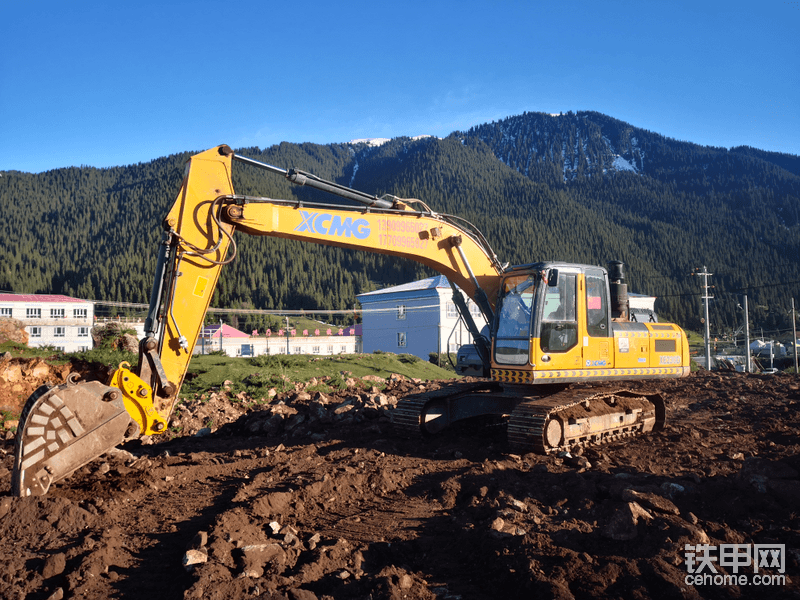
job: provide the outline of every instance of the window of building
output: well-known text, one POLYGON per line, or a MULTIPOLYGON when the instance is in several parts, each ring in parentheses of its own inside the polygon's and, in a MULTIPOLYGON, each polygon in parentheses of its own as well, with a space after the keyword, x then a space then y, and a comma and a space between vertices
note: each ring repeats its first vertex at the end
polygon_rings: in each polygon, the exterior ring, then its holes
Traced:
POLYGON ((295 347, 293 348, 294 354, 300 354, 301 352, 301 348, 299 347, 295 347))
POLYGON ((446 317, 452 319, 458 318, 458 314, 455 303, 451 302, 446 302, 446 317))
POLYGON ((30 337, 41 337, 41 327, 35 326, 29 328, 30 337))
POLYGON ((333 354, 334 352, 334 346, 332 345, 328 345, 327 348, 327 353, 329 354, 333 354))
POLYGON ((406 347, 407 343, 407 337, 406 332, 397 332, 397 346, 400 347, 406 347))
POLYGON ((88 337, 89 335, 89 328, 84 326, 85 327, 79 327, 78 330, 78 336, 81 337, 88 337))
POLYGON ((2 307, 4 308, 0 308, 0 317, 11 317, 12 315, 12 308, 8 307, 2 307))
POLYGON ((61 326, 58 326, 54 328, 54 337, 65 337, 65 327, 61 326))
POLYGON ((89 350, 89 347, 87 346, 80 346, 78 349, 79 352, 85 352, 89 350))
POLYGON ((452 353, 457 353, 459 348, 460 347, 458 343, 450 343, 449 346, 449 352, 452 353))
POLYGON ((79 308, 73 310, 73 318, 80 319, 86 319, 88 315, 87 309, 85 308, 79 308))
POLYGON ((320 346, 313 346, 312 349, 312 353, 315 354, 320 354, 320 346))
POLYGON ((340 353, 346 353, 347 351, 347 347, 346 345, 342 345, 340 348, 340 353))
POLYGON ((63 308, 51 308, 50 311, 50 318, 53 319, 61 319, 65 318, 65 309, 63 308))
POLYGON ((41 318, 41 308, 26 308, 26 318, 41 318))
POLYGON ((473 317, 477 317, 480 316, 480 310, 477 304, 471 303, 469 307, 470 312, 473 317))
POLYGON ((398 305, 397 308, 397 320, 405 320, 406 318, 406 306, 404 305, 398 305))

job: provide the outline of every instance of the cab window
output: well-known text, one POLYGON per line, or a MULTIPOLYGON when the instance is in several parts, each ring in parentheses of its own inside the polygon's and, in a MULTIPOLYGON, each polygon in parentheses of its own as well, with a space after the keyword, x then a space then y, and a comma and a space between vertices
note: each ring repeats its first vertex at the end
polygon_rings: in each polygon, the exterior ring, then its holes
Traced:
POLYGON ((586 270, 586 297, 587 331, 590 337, 608 337, 609 328, 608 321, 609 316, 608 311, 607 289, 603 272, 599 270, 586 270))

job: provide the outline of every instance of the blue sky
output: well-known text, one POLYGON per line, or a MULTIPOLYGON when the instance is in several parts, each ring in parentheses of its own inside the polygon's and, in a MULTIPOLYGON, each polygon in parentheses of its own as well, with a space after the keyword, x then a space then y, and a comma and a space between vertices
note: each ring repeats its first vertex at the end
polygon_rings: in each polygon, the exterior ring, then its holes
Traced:
POLYGON ((74 165, 109 166, 131 164, 182 151, 198 151, 220 144, 267 147, 282 141, 328 143, 360 138, 426 134, 439 136, 528 111, 553 113, 590 109, 676 139, 717 146, 749 145, 766 150, 800 154, 800 1, 559 1, 414 1, 280 2, 240 0, 233 2, 138 0, 134 2, 34 1, 3 4, 4 51, 0 59, 0 170, 42 171, 74 165))

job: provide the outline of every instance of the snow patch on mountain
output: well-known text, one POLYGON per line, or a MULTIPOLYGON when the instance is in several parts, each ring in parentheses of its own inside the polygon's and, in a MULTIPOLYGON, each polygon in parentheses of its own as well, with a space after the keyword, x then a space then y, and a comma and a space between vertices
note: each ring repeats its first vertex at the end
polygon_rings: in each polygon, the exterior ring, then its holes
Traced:
POLYGON ((614 159, 612 164, 614 168, 618 171, 628 171, 638 173, 638 171, 634 165, 624 158, 622 156, 616 155, 614 159))
MULTIPOLYGON (((391 140, 391 138, 379 138, 362 138, 350 140, 349 143, 354 145, 361 144, 365 144, 370 147, 378 147, 383 145, 391 140)), ((413 141, 417 141, 422 139, 431 138, 435 136, 424 134, 422 135, 412 136, 410 139, 413 141)))
POLYGON ((365 144, 372 147, 378 147, 390 141, 390 138, 362 138, 360 139, 356 139, 350 140, 349 144, 365 144))

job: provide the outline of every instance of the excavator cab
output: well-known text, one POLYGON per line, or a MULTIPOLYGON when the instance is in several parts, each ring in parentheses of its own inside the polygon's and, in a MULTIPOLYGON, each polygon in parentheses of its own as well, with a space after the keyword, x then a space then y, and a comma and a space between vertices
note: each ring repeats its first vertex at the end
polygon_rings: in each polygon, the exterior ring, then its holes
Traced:
POLYGON ((501 289, 501 296, 498 301, 497 320, 495 325, 494 362, 499 366, 515 366, 530 370, 534 365, 549 362, 551 354, 564 354, 577 347, 579 338, 578 295, 579 277, 584 274, 579 266, 563 268, 545 268, 539 267, 505 277, 501 289))
MULTIPOLYGON (((547 263, 538 264, 512 268, 501 282, 493 326, 492 365, 496 373, 505 374, 512 370, 519 370, 514 377, 515 383, 520 378, 531 380, 531 374, 538 366, 547 368, 552 361, 572 368, 578 354, 582 358, 583 350, 580 346, 581 332, 587 322, 609 321, 605 271, 599 268, 561 264, 553 266, 547 263), (591 298, 585 301, 579 297, 579 289, 583 290, 584 280, 588 281, 590 271, 595 271, 591 298), (579 308, 588 310, 586 319, 579 317, 579 308), (598 317, 597 311, 604 313, 598 317)), ((471 355, 467 352, 460 352, 465 362, 471 355)), ((607 338, 608 331, 606 327, 599 334, 607 338)), ((467 375, 466 366, 458 372, 467 375)))
POLYGON ((538 263, 513 268, 504 276, 500 289, 494 326, 492 374, 497 380, 512 383, 544 383, 538 374, 558 371, 561 376, 566 369, 583 369, 610 365, 610 338, 613 334, 609 325, 611 320, 607 271, 600 267, 562 263, 538 263))

